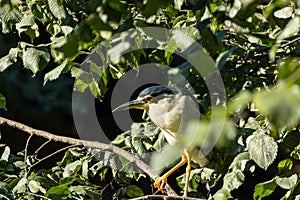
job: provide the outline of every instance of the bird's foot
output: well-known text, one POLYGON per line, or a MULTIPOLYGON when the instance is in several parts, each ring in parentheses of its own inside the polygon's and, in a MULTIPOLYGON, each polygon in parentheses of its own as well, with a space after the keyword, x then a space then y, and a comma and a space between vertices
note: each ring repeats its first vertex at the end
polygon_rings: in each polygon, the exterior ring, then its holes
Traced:
POLYGON ((156 178, 154 183, 154 187, 160 190, 162 190, 162 192, 164 192, 163 189, 165 185, 167 182, 167 177, 163 175, 163 176, 156 178))

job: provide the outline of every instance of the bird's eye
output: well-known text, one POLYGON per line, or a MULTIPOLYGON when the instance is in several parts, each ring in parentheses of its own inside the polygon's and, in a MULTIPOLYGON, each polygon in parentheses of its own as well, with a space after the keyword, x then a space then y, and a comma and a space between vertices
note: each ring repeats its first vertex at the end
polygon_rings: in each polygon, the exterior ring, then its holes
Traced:
POLYGON ((146 103, 147 102, 151 102, 152 100, 152 98, 153 97, 149 96, 145 98, 146 103))

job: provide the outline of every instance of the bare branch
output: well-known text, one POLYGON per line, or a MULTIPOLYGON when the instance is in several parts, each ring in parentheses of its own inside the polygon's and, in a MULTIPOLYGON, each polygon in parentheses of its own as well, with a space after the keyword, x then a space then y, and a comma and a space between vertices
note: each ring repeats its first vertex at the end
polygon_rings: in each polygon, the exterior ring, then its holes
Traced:
POLYGON ((146 195, 148 196, 144 196, 132 199, 130 200, 202 200, 198 198, 188 197, 183 197, 175 196, 177 197, 172 196, 160 195, 146 195))
MULTIPOLYGON (((30 134, 45 138, 51 141, 60 142, 72 145, 79 146, 84 146, 88 148, 94 148, 102 150, 109 151, 127 159, 130 162, 134 164, 147 174, 151 179, 155 180, 158 176, 158 174, 154 173, 151 169, 150 167, 137 157, 126 151, 118 147, 114 146, 110 144, 101 143, 96 141, 90 141, 77 139, 69 137, 56 135, 42 130, 38 130, 21 123, 1 117, 0 118, 0 125, 6 125, 13 128, 17 129, 30 134)), ((167 184, 165 189, 166 189, 168 195, 173 196, 178 196, 174 190, 167 184)))

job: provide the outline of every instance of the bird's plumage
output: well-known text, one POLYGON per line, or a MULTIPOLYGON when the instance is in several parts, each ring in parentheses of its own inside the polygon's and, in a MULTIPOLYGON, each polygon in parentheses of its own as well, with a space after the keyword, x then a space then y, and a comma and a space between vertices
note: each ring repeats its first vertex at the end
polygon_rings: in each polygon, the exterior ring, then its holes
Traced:
MULTIPOLYGON (((184 134, 186 131, 190 121, 199 121, 201 116, 199 111, 197 102, 194 97, 188 94, 185 90, 176 87, 172 87, 159 85, 146 88, 140 93, 137 99, 122 105, 114 110, 118 110, 128 108, 134 108, 146 110, 151 121, 160 128, 166 139, 170 144, 176 144, 178 137, 184 137, 184 134)), ((166 178, 178 168, 187 162, 188 163, 187 170, 187 179, 189 178, 190 170, 191 166, 190 165, 191 160, 192 160, 198 163, 202 166, 207 164, 208 160, 204 157, 200 150, 195 148, 191 148, 187 146, 182 153, 182 161, 172 169, 165 175, 155 181, 155 186, 160 188, 166 182, 166 178)), ((187 195, 187 191, 188 185, 186 185, 185 190, 185 195, 187 195)), ((194 138, 189 138, 192 140, 194 138)))

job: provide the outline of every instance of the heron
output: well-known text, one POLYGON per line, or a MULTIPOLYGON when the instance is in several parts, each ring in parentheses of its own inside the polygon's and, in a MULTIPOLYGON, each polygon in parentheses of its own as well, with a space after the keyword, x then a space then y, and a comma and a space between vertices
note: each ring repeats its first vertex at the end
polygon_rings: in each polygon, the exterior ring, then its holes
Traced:
MULTIPOLYGON (((189 122, 193 120, 200 120, 201 115, 198 108, 196 99, 185 90, 181 88, 162 85, 157 85, 148 87, 141 91, 136 99, 123 104, 114 109, 113 112, 128 109, 141 109, 146 111, 151 121, 160 128, 167 142, 172 145, 176 144, 179 137, 183 137, 189 122)), ((207 159, 198 148, 191 148, 187 147, 182 150, 181 161, 168 171, 154 181, 154 187, 163 190, 169 176, 182 166, 186 164, 186 179, 183 197, 188 197, 188 185, 192 168, 191 165, 192 161, 197 163, 202 167, 207 165, 208 161, 207 159)))

